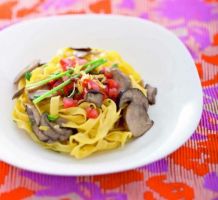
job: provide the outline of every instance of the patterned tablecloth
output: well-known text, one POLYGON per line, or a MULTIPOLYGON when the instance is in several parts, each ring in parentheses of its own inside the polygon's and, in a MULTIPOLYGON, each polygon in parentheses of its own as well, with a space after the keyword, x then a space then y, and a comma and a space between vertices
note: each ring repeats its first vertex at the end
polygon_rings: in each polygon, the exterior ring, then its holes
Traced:
POLYGON ((136 16, 154 21, 172 30, 184 43, 191 53, 195 61, 199 74, 203 88, 204 96, 204 106, 203 115, 198 127, 190 139, 179 149, 174 153, 163 159, 146 166, 126 172, 109 175, 82 177, 63 177, 43 175, 22 170, 0 162, 0 200, 35 199, 44 199, 48 200, 53 199, 66 200, 70 199, 77 200, 83 199, 96 200, 139 200, 143 199, 150 200, 168 199, 173 200, 177 200, 181 199, 188 200, 194 199, 201 200, 218 200, 218 0, 0 0, 0 28, 2 29, 14 23, 30 18, 35 18, 41 16, 86 13, 111 13, 136 16))

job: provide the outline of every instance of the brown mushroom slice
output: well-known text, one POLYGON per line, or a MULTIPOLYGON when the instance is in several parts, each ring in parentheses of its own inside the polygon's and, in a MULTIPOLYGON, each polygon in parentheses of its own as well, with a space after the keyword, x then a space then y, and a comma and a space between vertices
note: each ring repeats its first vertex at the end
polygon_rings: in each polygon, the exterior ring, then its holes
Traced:
POLYGON ((56 122, 61 128, 63 124, 67 123, 67 121, 69 121, 64 118, 59 117, 55 122, 56 122))
POLYGON ((126 104, 133 102, 140 105, 144 107, 147 112, 149 106, 148 101, 148 100, 145 95, 141 92, 142 91, 136 88, 131 88, 127 90, 122 93, 119 100, 119 105, 118 103, 119 108, 121 108, 126 104))
POLYGON ((44 131, 45 134, 49 136, 52 140, 56 141, 60 140, 61 141, 66 141, 73 133, 72 129, 64 128, 62 128, 58 125, 60 124, 49 122, 47 118, 47 114, 45 112, 42 116, 41 121, 41 125, 45 125, 49 127, 50 128, 46 131, 44 131))
POLYGON ((155 104, 156 100, 157 90, 157 88, 153 87, 148 84, 146 84, 145 87, 146 90, 147 88, 147 96, 149 104, 151 105, 155 104))
POLYGON ((40 120, 40 116, 38 112, 34 107, 35 106, 29 105, 31 104, 26 104, 26 111, 29 118, 31 122, 32 129, 33 131, 40 141, 47 142, 49 139, 49 137, 43 134, 43 133, 39 128, 40 120))
POLYGON ((89 54, 90 54, 92 49, 87 47, 88 48, 70 48, 74 50, 73 55, 77 57, 78 58, 83 58, 89 54))
POLYGON ((25 107, 26 105, 26 111, 28 115, 31 122, 31 123, 35 123, 38 127, 40 124, 40 115, 38 111, 34 106, 30 104, 26 104, 25 107))
POLYGON ((23 95, 23 93, 25 89, 24 87, 16 91, 12 97, 12 100, 19 97, 22 93, 23 95))
POLYGON ((139 89, 135 88, 131 88, 122 93, 119 103, 118 105, 120 109, 124 107, 124 105, 128 104, 124 117, 126 124, 128 128, 132 133, 134 137, 136 137, 140 136, 150 129, 153 125, 153 121, 149 119, 149 117, 147 113, 148 106, 149 106, 147 98, 139 89))
POLYGON ((97 91, 89 91, 86 95, 84 101, 87 102, 94 103, 97 107, 101 107, 103 100, 103 94, 97 91))
POLYGON ((34 125, 33 130, 34 132, 40 141, 47 142, 52 140, 47 136, 40 130, 38 126, 36 128, 34 125))
POLYGON ((17 75, 14 80, 14 84, 17 84, 19 81, 21 79, 25 76, 26 72, 31 71, 36 68, 40 66, 41 65, 39 60, 34 60, 32 63, 23 69, 22 68, 22 72, 21 70, 17 75))
POLYGON ((93 50, 89 47, 80 48, 76 48, 70 47, 70 49, 78 51, 82 51, 89 52, 93 50))
POLYGON ((74 50, 73 55, 78 58, 83 58, 87 56, 90 52, 80 51, 75 51, 74 50))
POLYGON ((152 127, 153 123, 153 122, 149 117, 146 110, 140 105, 132 102, 133 103, 130 103, 126 110, 125 117, 124 117, 128 128, 132 133, 134 137, 138 137, 142 135, 146 132, 152 127))
POLYGON ((113 76, 113 79, 117 81, 119 84, 119 91, 121 91, 121 92, 126 90, 130 88, 131 86, 131 81, 129 77, 127 76, 122 72, 118 69, 114 68, 110 70, 112 71, 111 72, 113 76))
POLYGON ((51 123, 49 124, 52 129, 57 133, 59 134, 59 139, 60 141, 64 141, 68 139, 73 133, 72 129, 66 128, 62 128, 57 124, 51 123))
POLYGON ((54 131, 50 126, 47 118, 47 114, 43 113, 45 114, 42 114, 40 122, 41 127, 42 126, 48 126, 48 129, 44 131, 42 131, 46 136, 50 138, 54 141, 57 141, 59 137, 59 134, 54 131))

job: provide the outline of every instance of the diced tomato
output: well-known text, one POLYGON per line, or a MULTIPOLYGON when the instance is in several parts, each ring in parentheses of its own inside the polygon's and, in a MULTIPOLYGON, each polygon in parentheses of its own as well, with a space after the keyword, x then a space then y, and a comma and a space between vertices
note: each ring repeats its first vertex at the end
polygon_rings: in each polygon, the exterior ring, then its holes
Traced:
POLYGON ((65 95, 69 95, 69 93, 73 90, 74 86, 74 84, 72 81, 70 84, 66 85, 63 89, 63 91, 65 95))
POLYGON ((86 114, 88 119, 93 118, 94 119, 98 117, 99 115, 99 114, 98 110, 94 108, 89 107, 87 108, 86 109, 86 114))
POLYGON ((82 84, 83 88, 87 88, 88 90, 92 90, 99 91, 100 89, 99 85, 94 81, 89 79, 84 79, 82 84))
POLYGON ((79 100, 83 99, 83 94, 76 93, 74 96, 74 99, 79 101, 79 100))
POLYGON ((112 99, 116 99, 119 94, 119 92, 117 88, 109 88, 108 91, 108 96, 112 99))
POLYGON ((107 84, 109 88, 119 88, 119 86, 118 82, 112 79, 107 79, 107 84))
POLYGON ((82 83, 83 88, 84 87, 87 87, 90 80, 91 79, 84 79, 82 83))
POLYGON ((76 60, 74 58, 73 60, 68 58, 64 58, 60 60, 61 68, 62 66, 63 71, 65 71, 72 67, 75 67, 76 64, 76 60))
POLYGON ((111 79, 113 76, 111 72, 110 72, 108 68, 104 67, 103 69, 102 67, 101 73, 103 73, 104 74, 106 78, 111 79))
POLYGON ((91 79, 88 83, 88 89, 91 90, 99 91, 100 89, 99 85, 94 81, 92 80, 91 79))
MULTIPOLYGON (((59 80, 56 80, 54 84, 53 83, 52 88, 56 87, 62 83, 63 82, 62 79, 57 79, 59 80)), ((63 90, 60 90, 56 93, 58 93, 58 95, 63 95, 63 90)))
POLYGON ((105 77, 109 79, 113 77, 112 73, 107 71, 104 73, 105 77))
POLYGON ((58 81, 57 79, 53 85, 53 87, 55 87, 59 85, 63 82, 61 79, 58 79, 58 81))
POLYGON ((72 98, 65 97, 64 96, 63 101, 64 108, 75 107, 78 105, 78 100, 75 100, 72 98))
POLYGON ((55 85, 56 80, 51 80, 53 81, 48 82, 48 84, 47 84, 50 90, 51 88, 52 90, 54 83, 55 85))

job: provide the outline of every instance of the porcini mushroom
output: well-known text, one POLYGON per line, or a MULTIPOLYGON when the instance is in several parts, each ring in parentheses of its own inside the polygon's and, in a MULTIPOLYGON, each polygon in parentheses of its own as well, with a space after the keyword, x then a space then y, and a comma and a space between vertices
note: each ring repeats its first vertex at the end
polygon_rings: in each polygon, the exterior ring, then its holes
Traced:
POLYGON ((118 69, 114 68, 110 70, 112 71, 111 72, 113 76, 113 79, 118 82, 119 86, 119 91, 121 92, 126 90, 131 87, 131 82, 130 78, 118 69))
POLYGON ((146 84, 145 87, 146 90, 147 88, 147 96, 149 104, 151 105, 155 104, 156 100, 157 90, 157 88, 153 87, 148 84, 146 84))
POLYGON ((31 64, 26 67, 21 71, 18 73, 14 80, 14 84, 16 84, 20 81, 19 80, 23 78, 27 72, 31 71, 36 68, 40 66, 41 64, 39 60, 34 60, 31 64))
POLYGON ((147 113, 148 107, 148 100, 147 98, 139 89, 135 88, 130 88, 122 93, 119 103, 119 108, 123 108, 126 103, 128 105, 127 106, 124 118, 127 126, 128 128, 132 133, 134 137, 137 137, 142 135, 146 132, 152 127, 153 123, 153 122, 149 117, 147 113))
POLYGON ((73 48, 71 47, 72 50, 74 50, 73 55, 79 58, 83 58, 89 54, 91 54, 89 53, 93 50, 92 49, 88 47, 86 48, 73 48))
POLYGON ((94 103, 97 107, 101 107, 103 100, 103 94, 97 91, 92 90, 88 92, 85 97, 84 101, 87 102, 94 103))
POLYGON ((40 124, 40 116, 38 112, 35 107, 30 104, 26 104, 25 107, 26 105, 26 111, 31 123, 32 129, 33 131, 40 141, 47 142, 49 139, 49 137, 44 134, 39 128, 40 124))

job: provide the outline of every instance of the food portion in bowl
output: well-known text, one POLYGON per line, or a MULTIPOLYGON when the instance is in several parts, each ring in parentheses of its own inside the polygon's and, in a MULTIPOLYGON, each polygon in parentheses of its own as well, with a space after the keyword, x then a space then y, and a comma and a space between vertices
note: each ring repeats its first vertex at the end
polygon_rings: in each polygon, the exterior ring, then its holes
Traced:
POLYGON ((121 57, 117 52, 91 48, 65 48, 58 51, 57 55, 53 57, 48 63, 42 63, 35 61, 27 67, 22 70, 16 77, 14 81, 18 89, 13 96, 15 102, 12 116, 18 127, 25 130, 34 141, 49 149, 59 152, 66 153, 79 159, 89 156, 95 152, 112 149, 122 146, 132 138, 141 136, 151 128, 153 124, 147 113, 149 105, 155 104, 155 97, 157 93, 157 89, 148 84, 144 85, 143 81, 138 73, 126 62, 121 57))

